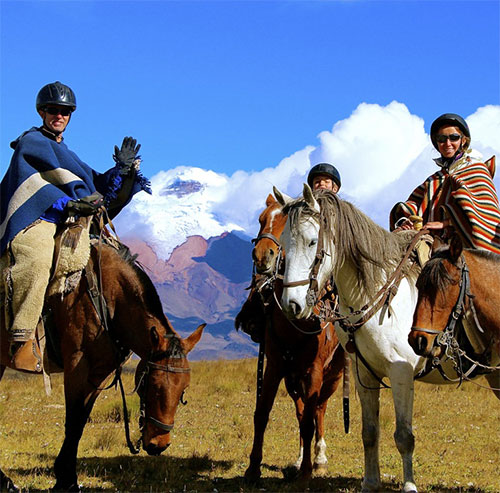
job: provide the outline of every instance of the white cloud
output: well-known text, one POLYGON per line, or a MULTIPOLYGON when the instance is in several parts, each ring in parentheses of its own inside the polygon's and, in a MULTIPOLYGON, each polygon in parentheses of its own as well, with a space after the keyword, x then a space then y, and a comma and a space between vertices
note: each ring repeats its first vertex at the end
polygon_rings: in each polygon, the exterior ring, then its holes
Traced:
POLYGON ((395 101, 384 107, 376 104, 361 103, 350 117, 335 124, 331 132, 325 131, 319 134, 321 145, 311 154, 312 162, 326 161, 335 164, 341 173, 344 188, 350 196, 367 198, 375 196, 387 185, 399 177, 413 160, 421 153, 428 143, 423 120, 417 116, 411 115, 406 106, 395 101))
MULTIPOLYGON (((258 230, 258 216, 264 207, 266 197, 272 190, 273 185, 292 196, 299 196, 310 166, 322 161, 332 162, 338 169, 342 177, 341 196, 351 201, 381 225, 387 227, 389 211, 395 202, 405 200, 412 190, 437 169, 431 158, 438 157, 424 129, 424 122, 420 117, 411 114, 404 104, 393 102, 385 106, 363 103, 359 105, 349 118, 336 123, 331 130, 319 133, 319 146, 308 146, 285 158, 275 166, 256 172, 237 171, 230 177, 196 167, 179 167, 159 173, 152 178, 153 195, 138 194, 117 221, 121 231, 139 233, 153 245, 163 258, 167 258, 173 248, 181 243, 190 235, 214 236, 233 229, 241 229, 252 237, 258 230), (190 194, 178 196, 171 191, 177 180, 203 183, 202 189, 193 188, 190 194)), ((500 106, 489 106, 480 108, 467 118, 472 133, 472 145, 487 157, 495 153, 500 155, 500 106)))
POLYGON ((500 105, 488 105, 478 109, 475 113, 466 118, 468 124, 471 132, 472 142, 472 146, 481 151, 486 159, 495 154, 500 157, 500 105))

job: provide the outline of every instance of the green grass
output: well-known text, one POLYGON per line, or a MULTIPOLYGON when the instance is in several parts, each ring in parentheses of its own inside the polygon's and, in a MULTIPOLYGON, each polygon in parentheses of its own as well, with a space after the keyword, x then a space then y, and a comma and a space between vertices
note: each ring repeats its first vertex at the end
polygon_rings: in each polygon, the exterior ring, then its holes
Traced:
MULTIPOLYGON (((298 433, 293 404, 282 385, 279 390, 266 435, 261 483, 250 487, 242 481, 253 440, 253 414, 255 402, 255 360, 192 363, 192 382, 186 394, 187 406, 179 406, 172 435, 172 445, 159 457, 149 457, 143 452, 137 456, 131 456, 125 444, 120 393, 111 388, 99 397, 80 444, 78 464, 79 481, 85 490, 162 492, 215 491, 297 491, 301 486, 289 479, 290 465, 296 461, 298 450, 298 433)), ((417 382, 414 419, 416 446, 414 457, 416 481, 420 492, 500 492, 498 465, 500 455, 500 419, 498 399, 489 391, 468 383, 457 389, 453 386, 428 386, 417 382)), ((62 379, 60 375, 53 375, 53 396, 45 396, 42 378, 7 371, 0 385, 0 466, 22 489, 47 490, 55 484, 51 467, 61 445, 64 431, 64 413, 62 379)), ((341 391, 330 400, 326 421, 326 436, 329 465, 325 476, 312 478, 308 486, 310 491, 359 492, 363 470, 363 452, 360 430, 360 404, 353 390, 351 401, 351 432, 345 436, 342 422, 341 391)), ((402 477, 401 459, 393 441, 394 413, 390 391, 381 391, 381 472, 385 491, 400 491, 402 477)), ((137 440, 138 398, 130 395, 128 400, 132 421, 132 440, 137 440)), ((133 390, 133 371, 124 371, 124 381, 127 391, 133 390)))

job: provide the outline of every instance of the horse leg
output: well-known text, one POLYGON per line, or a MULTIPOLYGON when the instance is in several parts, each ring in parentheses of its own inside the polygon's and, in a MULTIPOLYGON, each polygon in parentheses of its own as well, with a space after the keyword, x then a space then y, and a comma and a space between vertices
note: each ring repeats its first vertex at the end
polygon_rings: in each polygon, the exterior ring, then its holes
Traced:
POLYGON ((88 383, 88 372, 83 359, 81 359, 77 366, 71 371, 65 371, 64 376, 65 400, 66 405, 65 422, 65 435, 63 443, 54 465, 54 470, 56 478, 56 483, 53 490, 74 491, 80 490, 77 480, 76 467, 76 461, 79 442, 91 411, 96 399, 101 391, 88 383))
MULTIPOLYGON (((19 490, 12 480, 0 469, 0 491, 6 491, 10 493, 14 493, 19 491, 19 490)), ((0 381, 2 378, 6 368, 4 365, 0 365, 0 381)))
POLYGON ((392 365, 389 373, 395 410, 396 420, 396 429, 394 435, 396 445, 401 455, 403 464, 404 485, 402 491, 406 493, 416 493, 417 489, 414 482, 413 469, 413 454, 415 442, 412 427, 414 391, 413 368, 407 363, 400 362, 392 365))
POLYGON ((335 349, 335 354, 333 359, 333 363, 324 374, 315 419, 316 428, 315 435, 315 452, 314 469, 319 471, 321 470, 326 471, 328 461, 326 455, 326 443, 324 439, 324 419, 327 407, 328 399, 334 394, 342 380, 344 372, 344 351, 340 343, 335 349))
POLYGON ((314 469, 320 474, 326 472, 328 460, 326 454, 326 443, 324 439, 324 418, 326 411, 328 401, 326 400, 317 406, 315 421, 315 450, 314 469))
POLYGON ((312 474, 311 444, 314 433, 319 391, 321 387, 322 369, 312 369, 310 373, 305 378, 302 384, 306 392, 304 399, 304 407, 303 416, 300 425, 300 432, 303 443, 303 457, 301 466, 299 472, 299 480, 303 481, 307 481, 311 478, 312 474))
POLYGON ((265 370, 263 380, 262 393, 257 402, 254 417, 254 437, 252 450, 250 456, 250 463, 245 473, 245 480, 249 482, 257 482, 262 474, 260 468, 262 460, 262 454, 264 435, 269 417, 282 376, 278 368, 271 364, 268 358, 268 363, 265 370))
POLYGON ((362 483, 362 492, 378 491, 380 487, 379 450, 379 436, 380 432, 379 423, 379 396, 380 398, 379 382, 359 363, 354 363, 354 367, 359 366, 355 371, 356 375, 356 386, 360 400, 362 412, 362 437, 364 449, 364 477, 362 483))
POLYGON ((500 370, 496 370, 491 373, 485 375, 486 378, 492 390, 497 398, 500 399, 500 370))
MULTIPOLYGON (((299 396, 290 378, 285 377, 285 385, 288 393, 294 402, 296 415, 299 426, 303 416, 304 405, 303 401, 299 396)), ((302 438, 299 432, 299 454, 294 466, 296 469, 300 469, 302 463, 303 457, 303 442, 302 438)))

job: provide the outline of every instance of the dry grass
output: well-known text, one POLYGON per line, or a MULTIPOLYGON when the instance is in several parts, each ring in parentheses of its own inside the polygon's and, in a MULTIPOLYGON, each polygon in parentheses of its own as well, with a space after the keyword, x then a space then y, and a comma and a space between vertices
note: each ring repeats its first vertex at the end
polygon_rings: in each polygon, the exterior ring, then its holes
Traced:
MULTIPOLYGON (((187 393, 188 405, 179 407, 170 448, 161 457, 149 457, 143 452, 138 456, 131 456, 125 446, 119 391, 108 390, 98 400, 81 441, 78 464, 79 481, 87 491, 213 491, 298 491, 298 484, 284 478, 298 451, 298 432, 292 401, 281 386, 271 417, 265 442, 261 484, 249 487, 243 480, 253 439, 252 419, 255 400, 255 360, 192 363, 192 383, 187 393)), ((498 401, 491 392, 467 383, 461 388, 428 386, 417 383, 416 390, 414 427, 416 436, 415 467, 417 485, 422 492, 500 492, 498 468, 500 442, 498 401)), ((64 429, 64 413, 61 375, 53 376, 54 394, 46 398, 41 378, 7 371, 0 388, 0 428, 1 450, 0 463, 3 469, 18 485, 30 490, 46 490, 55 484, 51 467, 61 445, 64 429)), ((350 492, 359 491, 363 470, 363 455, 360 431, 360 404, 353 394, 351 401, 351 434, 345 435, 343 431, 340 393, 332 398, 327 413, 327 437, 329 467, 325 476, 313 478, 309 484, 309 491, 327 491, 350 492)), ((381 469, 385 491, 399 491, 402 473, 401 461, 393 440, 394 414, 390 391, 383 391, 381 407, 381 469)), ((133 420, 133 439, 137 437, 137 396, 128 398, 133 420)), ((125 371, 125 387, 133 389, 133 374, 125 371)))

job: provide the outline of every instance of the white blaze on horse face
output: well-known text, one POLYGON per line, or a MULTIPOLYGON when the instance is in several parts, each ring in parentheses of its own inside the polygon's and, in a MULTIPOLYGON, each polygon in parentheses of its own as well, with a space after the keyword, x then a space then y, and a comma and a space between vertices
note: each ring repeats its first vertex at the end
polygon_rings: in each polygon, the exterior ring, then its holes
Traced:
POLYGON ((270 215, 271 217, 269 228, 271 232, 273 231, 274 223, 276 216, 282 215, 281 214, 281 209, 277 209, 273 211, 272 211, 270 215))
MULTIPOLYGON (((286 253, 286 257, 284 279, 284 286, 299 281, 309 280, 310 275, 316 253, 317 247, 319 227, 318 223, 314 219, 310 218, 308 220, 301 223, 300 228, 296 228, 292 231, 288 219, 281 237, 281 243, 286 253)), ((289 318, 306 318, 311 315, 313 307, 306 304, 306 297, 309 286, 309 282, 298 286, 284 287, 282 297, 282 304, 283 310, 289 318)))

